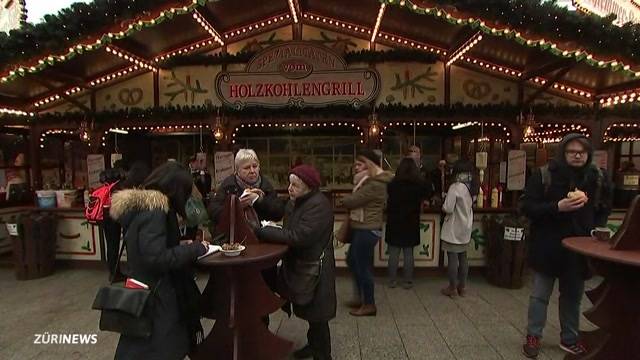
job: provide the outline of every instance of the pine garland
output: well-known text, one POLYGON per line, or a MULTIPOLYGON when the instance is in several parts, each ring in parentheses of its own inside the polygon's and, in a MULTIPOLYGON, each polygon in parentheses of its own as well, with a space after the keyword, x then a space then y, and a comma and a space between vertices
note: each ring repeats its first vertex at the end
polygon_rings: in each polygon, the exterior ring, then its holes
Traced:
POLYGON ((480 29, 489 34, 515 40, 520 44, 539 48, 558 56, 573 57, 580 61, 584 61, 593 66, 605 67, 610 66, 613 71, 625 70, 619 63, 620 57, 636 63, 640 62, 640 24, 628 23, 620 27, 613 24, 614 16, 603 17, 578 13, 556 6, 555 1, 525 0, 430 0, 428 5, 411 0, 380 0, 381 2, 402 7, 412 12, 438 17, 453 24, 472 26, 470 27, 480 29), (564 53, 564 51, 553 46, 552 42, 574 50, 582 49, 600 56, 609 57, 619 60, 617 65, 610 62, 601 63, 595 59, 589 59, 586 54, 564 53), (511 31, 493 31, 482 22, 493 22, 497 27, 508 26, 511 31), (546 42, 542 44, 537 41, 529 43, 515 35, 519 30, 527 39, 539 40, 541 36, 546 42), (465 16, 458 21, 453 10, 475 16, 470 20, 465 16))
MULTIPOLYGON (((125 120, 135 120, 141 122, 175 120, 210 121, 215 114, 219 113, 225 117, 260 119, 296 118, 305 119, 341 118, 346 119, 366 119, 372 112, 371 106, 357 109, 347 105, 334 105, 323 107, 321 112, 316 108, 297 108, 291 107, 275 109, 256 107, 249 107, 239 110, 232 108, 206 105, 204 106, 173 106, 143 109, 136 108, 125 110, 97 112, 94 118, 97 123, 114 123, 125 120)), ((382 122, 392 119, 413 118, 420 119, 425 117, 432 118, 453 119, 457 117, 476 118, 494 117, 498 119, 514 120, 521 110, 518 106, 507 104, 490 104, 474 105, 457 103, 450 106, 442 105, 413 105, 409 106, 399 103, 381 104, 375 110, 382 122)), ((84 113, 55 113, 41 114, 31 118, 9 115, 0 116, 0 125, 17 124, 46 124, 87 121, 84 113)), ((537 117, 551 116, 561 118, 593 118, 594 108, 587 106, 563 106, 535 105, 531 109, 537 117)), ((599 110, 600 117, 615 116, 633 119, 640 117, 640 106, 623 105, 613 108, 607 108, 599 110)))

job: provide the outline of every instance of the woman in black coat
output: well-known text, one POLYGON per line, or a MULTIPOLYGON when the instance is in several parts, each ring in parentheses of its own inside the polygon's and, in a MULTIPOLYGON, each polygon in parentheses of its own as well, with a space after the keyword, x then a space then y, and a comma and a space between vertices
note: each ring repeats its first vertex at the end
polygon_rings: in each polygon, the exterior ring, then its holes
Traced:
POLYGON ((144 182, 142 189, 121 190, 113 195, 110 213, 124 227, 124 238, 127 248, 128 277, 132 278, 147 284, 152 291, 147 315, 153 319, 153 329, 150 338, 146 339, 121 335, 115 354, 115 359, 183 359, 203 338, 198 305, 200 293, 189 269, 191 264, 208 250, 208 242, 179 245, 179 233, 177 215, 185 216, 185 204, 192 190, 192 178, 186 169, 177 163, 167 163, 154 170, 144 182))
POLYGON ((420 244, 420 217, 422 202, 430 195, 430 190, 427 184, 422 178, 414 160, 410 158, 403 158, 399 165, 394 178, 387 186, 387 218, 385 236, 385 240, 388 245, 389 257, 388 263, 389 281, 389 287, 396 287, 396 279, 400 250, 404 253, 403 277, 403 287, 407 289, 411 288, 414 265, 414 258, 413 253, 414 247, 420 244))
POLYGON ((333 227, 334 219, 332 207, 326 196, 319 191, 320 176, 316 169, 309 165, 300 165, 290 171, 290 185, 288 189, 291 201, 288 203, 283 228, 268 226, 257 229, 256 234, 261 240, 289 245, 290 249, 285 256, 279 274, 283 288, 279 291, 288 297, 293 304, 293 310, 296 315, 309 322, 309 329, 307 334, 308 344, 294 353, 294 358, 312 358, 318 360, 331 360, 331 345, 328 321, 334 318, 336 314, 335 268, 333 241, 333 227), (299 274, 318 274, 319 275, 300 278, 299 274))

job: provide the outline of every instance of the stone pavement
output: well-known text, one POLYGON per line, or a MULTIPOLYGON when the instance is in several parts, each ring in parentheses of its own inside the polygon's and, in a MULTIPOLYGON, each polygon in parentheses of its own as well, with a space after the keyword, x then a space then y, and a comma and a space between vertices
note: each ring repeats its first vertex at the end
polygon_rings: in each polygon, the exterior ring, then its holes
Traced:
MULTIPOLYGON (((444 277, 432 275, 418 277, 412 290, 386 288, 384 278, 377 278, 376 293, 378 312, 377 317, 353 318, 342 304, 350 296, 351 288, 350 278, 344 276, 337 278, 338 316, 331 323, 334 360, 455 359, 524 359, 520 352, 526 320, 528 289, 512 290, 501 289, 487 284, 483 277, 475 276, 471 278, 467 297, 453 300, 439 294, 439 289, 445 285, 444 277)), ((104 271, 83 269, 61 269, 48 278, 28 281, 16 281, 11 269, 1 268, 0 273, 0 359, 112 359, 118 338, 116 334, 98 331, 99 313, 90 309, 97 289, 106 282, 107 275, 104 271), (35 334, 97 334, 97 343, 93 345, 54 345, 34 344, 35 334)), ((296 318, 288 319, 282 311, 272 315, 271 330, 295 342, 295 348, 301 347, 306 341, 306 322, 296 318)), ((542 355, 538 359, 562 359, 564 353, 558 348, 559 328, 556 291, 551 301, 542 355)), ((583 318, 582 329, 589 329, 593 326, 583 318)), ((205 332, 211 328, 213 321, 205 320, 205 332)), ((199 284, 204 287, 206 275, 200 275, 199 284)), ((583 309, 590 307, 590 303, 584 298, 583 309)), ((597 279, 589 282, 588 287, 597 284, 597 279)))

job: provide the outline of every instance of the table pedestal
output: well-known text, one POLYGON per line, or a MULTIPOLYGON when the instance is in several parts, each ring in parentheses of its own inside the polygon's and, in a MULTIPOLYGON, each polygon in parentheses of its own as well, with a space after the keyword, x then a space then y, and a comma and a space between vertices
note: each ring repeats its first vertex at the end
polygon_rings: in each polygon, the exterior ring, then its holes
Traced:
POLYGON ((204 359, 263 360, 285 359, 294 344, 271 333, 260 318, 278 310, 285 302, 270 291, 262 277, 260 270, 265 267, 274 265, 266 263, 232 266, 222 266, 211 268, 211 276, 204 293, 205 300, 212 305, 209 309, 205 309, 205 313, 215 316, 216 321, 212 330, 191 358, 199 360, 204 359))
POLYGON ((564 359, 624 359, 633 360, 640 359, 640 268, 601 260, 589 257, 590 267, 606 279, 596 288, 587 292, 587 297, 593 302, 593 307, 584 313, 585 317, 600 329, 583 333, 582 338, 588 350, 588 354, 581 357, 568 355, 564 359))

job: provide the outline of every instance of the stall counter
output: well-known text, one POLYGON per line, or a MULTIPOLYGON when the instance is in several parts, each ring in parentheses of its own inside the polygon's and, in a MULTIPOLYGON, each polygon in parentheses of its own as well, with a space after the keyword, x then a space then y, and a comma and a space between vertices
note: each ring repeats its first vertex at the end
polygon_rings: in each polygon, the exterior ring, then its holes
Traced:
MULTIPOLYGON (((98 261, 103 258, 98 227, 88 223, 84 216, 84 208, 65 208, 43 209, 28 207, 13 207, 0 209, 0 223, 5 224, 15 220, 15 216, 33 211, 44 211, 55 212, 59 218, 57 233, 57 243, 56 258, 65 260, 98 261)), ((440 262, 440 241, 441 213, 436 210, 426 210, 421 216, 421 244, 414 249, 415 267, 438 267, 440 262)), ((486 216, 504 216, 513 214, 516 210, 507 208, 475 209, 472 236, 468 254, 471 266, 485 266, 486 239, 482 227, 482 219, 486 216)), ((388 259, 387 245, 383 238, 376 247, 375 251, 374 266, 379 267, 386 267, 388 259)), ((334 241, 336 265, 340 267, 346 267, 346 253, 348 245, 334 241)), ((625 209, 615 209, 609 219, 608 226, 614 231, 618 229, 625 215, 625 209)), ((5 226, 0 226, 0 251, 10 251, 11 242, 5 226)), ((333 231, 337 231, 347 217, 347 213, 343 211, 336 211, 333 231)))
MULTIPOLYGON (((26 206, 22 207, 13 207, 0 209, 0 223, 4 224, 0 228, 0 239, 8 239, 10 240, 5 224, 15 221, 16 216, 35 211, 52 212, 58 216, 58 227, 56 231, 56 259, 90 261, 99 261, 102 257, 98 227, 88 223, 84 215, 84 208, 59 208, 43 209, 31 206, 26 206)), ((0 244, 4 243, 0 240, 0 244)))

